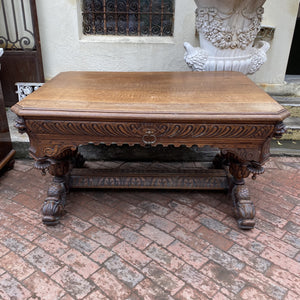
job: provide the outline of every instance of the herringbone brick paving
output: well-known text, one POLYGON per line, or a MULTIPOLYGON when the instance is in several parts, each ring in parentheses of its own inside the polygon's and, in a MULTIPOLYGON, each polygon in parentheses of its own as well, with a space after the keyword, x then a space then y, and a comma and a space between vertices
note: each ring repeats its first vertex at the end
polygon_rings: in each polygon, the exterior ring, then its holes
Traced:
POLYGON ((300 299, 300 158, 290 157, 273 157, 266 167, 266 172, 255 181, 247 180, 257 211, 257 226, 251 231, 239 231, 233 216, 231 203, 223 192, 150 191, 84 190, 71 192, 66 214, 57 227, 47 227, 41 224, 40 206, 45 197, 50 175, 43 177, 33 167, 33 161, 17 160, 14 169, 4 174, 0 179, 0 299, 7 299, 154 299, 300 299))

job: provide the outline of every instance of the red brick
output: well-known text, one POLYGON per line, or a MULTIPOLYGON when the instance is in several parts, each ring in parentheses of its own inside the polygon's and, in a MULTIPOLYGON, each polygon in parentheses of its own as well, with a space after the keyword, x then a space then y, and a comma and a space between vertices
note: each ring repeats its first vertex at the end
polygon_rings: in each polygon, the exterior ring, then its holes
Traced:
POLYGON ((69 235, 72 234, 77 234, 77 233, 66 227, 61 223, 59 223, 55 226, 47 226, 41 225, 41 222, 38 223, 40 224, 36 226, 43 226, 38 228, 40 228, 50 235, 56 238, 56 239, 63 240, 69 235))
POLYGON ((211 218, 204 214, 202 214, 196 218, 197 221, 208 228, 209 229, 213 231, 221 234, 225 234, 230 230, 228 226, 224 225, 224 222, 220 222, 216 220, 211 218))
POLYGON ((81 233, 85 231, 92 226, 90 223, 86 222, 75 216, 70 214, 66 214, 63 220, 63 222, 64 226, 68 227, 76 231, 77 232, 81 233))
MULTIPOLYGON (((175 237, 182 242, 192 248, 199 252, 200 252, 204 249, 209 245, 209 243, 196 235, 195 234, 188 231, 183 228, 175 228, 171 234, 171 235, 175 237)), ((199 231, 201 228, 198 230, 199 231)))
POLYGON ((223 287, 221 287, 220 292, 222 294, 223 294, 225 299, 229 298, 230 299, 234 299, 238 297, 234 294, 234 293, 223 287), (226 297, 228 298, 225 298, 226 297))
POLYGON ((201 226, 196 232, 197 237, 198 237, 214 245, 222 250, 227 251, 233 244, 234 243, 223 236, 224 235, 215 232, 209 229, 204 226, 201 226))
POLYGON ((202 265, 208 261, 208 259, 202 255, 191 248, 185 245, 177 240, 176 240, 170 245, 169 245, 167 249, 174 254, 183 260, 188 264, 192 265, 194 268, 199 269, 202 265))
POLYGON ((114 221, 110 220, 110 219, 103 216, 98 215, 94 215, 89 221, 91 223, 95 225, 95 226, 107 231, 112 234, 116 233, 122 226, 114 221))
POLYGON ((36 267, 44 273, 45 273, 50 276, 60 269, 63 265, 60 261, 50 255, 40 248, 37 248, 31 252, 25 257, 32 265, 36 267))
POLYGON ((286 225, 284 229, 288 231, 288 232, 293 234, 299 237, 300 237, 300 225, 294 223, 290 221, 286 224, 286 225))
POLYGON ((41 272, 36 272, 33 274, 28 278, 24 281, 24 285, 31 291, 32 291, 34 295, 40 299, 47 300, 60 299, 65 293, 65 291, 57 284, 44 274, 41 272))
MULTIPOLYGON (((118 204, 118 209, 128 214, 138 218, 142 218, 147 212, 147 211, 141 208, 124 201, 123 201, 118 204)), ((132 198, 132 196, 126 195, 126 201, 128 196, 132 198)), ((119 197, 121 198, 120 196, 124 196, 124 194, 121 194, 119 197)))
POLYGON ((30 209, 40 208, 42 203, 41 202, 40 200, 36 198, 29 195, 23 194, 24 193, 20 194, 19 194, 11 200, 25 206, 30 209))
POLYGON ((201 273, 195 269, 188 265, 185 265, 175 274, 179 277, 194 288, 203 293, 210 298, 214 296, 219 289, 220 287, 212 280, 208 277, 201 273))
POLYGON ((27 262, 22 258, 15 254, 11 252, 3 256, 0 260, 0 267, 1 267, 6 270, 18 280, 21 281, 26 278, 30 275, 35 271, 33 267, 27 262))
MULTIPOLYGON (((289 272, 278 267, 274 265, 264 274, 277 282, 284 287, 292 290, 300 296, 300 279, 299 277, 294 275, 289 272)), ((300 267, 298 264, 298 272, 299 270, 298 275, 300 275, 300 267)))
POLYGON ((258 271, 262 273, 263 273, 270 267, 271 263, 268 261, 258 256, 242 247, 238 245, 234 245, 229 249, 228 253, 240 260, 251 266, 258 271))
MULTIPOLYGON (((16 212, 23 209, 24 207, 23 205, 11 200, 5 199, 3 199, 2 203, 3 207, 2 210, 3 208, 2 214, 6 213, 7 214, 15 214, 15 212, 16 212), (5 209, 5 213, 4 211, 5 209)), ((1 223, 5 221, 5 219, 1 219, 1 223)), ((14 197, 18 197, 20 195, 18 194, 14 197)))
POLYGON ((157 263, 153 262, 152 262, 146 266, 143 270, 143 273, 147 276, 156 284, 167 291, 172 295, 176 294, 184 285, 184 282, 182 281, 171 273, 158 265, 157 263))
POLYGON ((242 299, 247 300, 259 299, 260 300, 268 300, 270 299, 269 296, 265 295, 264 293, 253 287, 246 287, 241 293, 240 295, 242 299))
MULTIPOLYGON (((200 202, 193 208, 198 209, 201 213, 211 217, 212 218, 216 220, 221 221, 227 216, 227 214, 215 208, 204 204, 200 202)), ((232 211, 232 208, 231 209, 232 211)))
MULTIPOLYGON (((267 197, 258 202, 257 206, 273 214, 279 216, 277 217, 286 218, 289 214, 291 209, 292 210, 294 206, 295 205, 293 205, 287 201, 285 201, 277 196, 271 195, 269 198, 267 197)), ((264 193, 264 192, 265 191, 261 192, 264 193)))
POLYGON ((28 253, 37 247, 26 240, 19 236, 13 233, 9 234, 11 235, 5 236, 2 240, 2 244, 3 244, 12 251, 22 256, 26 255, 28 253))
POLYGON ((206 256, 210 259, 221 265, 225 266, 226 269, 230 271, 238 271, 243 269, 244 267, 244 263, 225 252, 211 245, 202 252, 202 254, 206 256))
POLYGON ((118 241, 118 239, 114 236, 110 234, 105 231, 93 226, 85 232, 84 233, 85 235, 98 243, 106 247, 111 247, 115 245, 118 241))
POLYGON ((88 209, 102 215, 106 217, 110 217, 112 215, 116 212, 116 209, 108 206, 98 201, 94 200, 93 200, 84 204, 88 209))
MULTIPOLYGON (((202 300, 206 300, 210 299, 208 298, 203 294, 192 288, 188 286, 186 287, 185 287, 174 296, 175 299, 180 300, 198 300, 200 299, 202 300)), ((224 299, 225 298, 221 299, 224 300, 224 299)))
POLYGON ((168 299, 170 295, 161 288, 155 284, 150 280, 148 279, 146 279, 141 282, 135 287, 135 290, 140 298, 144 300, 151 300, 164 299, 168 299))
POLYGON ((148 224, 146 224, 139 230, 139 234, 140 233, 148 238, 161 245, 165 247, 171 243, 174 239, 173 237, 166 233, 148 224))
POLYGON ((144 223, 145 222, 135 217, 129 215, 120 211, 116 211, 110 218, 116 222, 120 224, 122 224, 133 229, 134 230, 138 230, 144 223))
POLYGON ((77 299, 82 299, 87 295, 95 288, 94 284, 93 284, 86 280, 66 266, 62 269, 54 274, 51 278, 56 281, 59 285, 64 287, 64 288, 69 294, 77 299))
POLYGON ((166 218, 171 221, 181 226, 187 230, 192 232, 196 230, 196 229, 200 227, 200 223, 196 222, 190 218, 187 217, 175 211, 173 211, 167 215, 166 218))
POLYGON ((65 253, 70 249, 69 246, 68 246, 63 243, 58 239, 52 236, 47 233, 45 233, 33 241, 35 242, 34 243, 42 248, 46 251, 50 253, 54 256, 59 258, 59 257, 65 253))
POLYGON ((1 257, 8 253, 10 250, 6 247, 0 244, 0 257, 1 257))
POLYGON ((270 212, 263 209, 257 209, 256 212, 256 217, 261 219, 265 221, 273 224, 274 225, 280 227, 278 228, 283 228, 287 223, 288 221, 285 219, 270 212))
POLYGON ((35 226, 40 226, 41 224, 41 215, 38 213, 32 210, 25 207, 22 208, 17 210, 13 213, 14 215, 14 216, 18 217, 24 221, 25 221, 35 226))
POLYGON ((77 250, 71 249, 66 253, 62 256, 60 258, 66 265, 70 266, 76 271, 83 277, 86 279, 88 277, 99 269, 99 266, 77 250))
POLYGON ((278 227, 270 223, 260 219, 257 219, 256 222, 256 227, 257 229, 273 236, 279 239, 281 239, 286 232, 285 230, 281 229, 278 227))
POLYGON ((226 288, 231 292, 235 294, 239 293, 241 289, 245 286, 245 282, 244 281, 237 278, 237 274, 224 268, 224 267, 211 261, 210 262, 203 266, 200 270, 201 274, 202 273, 213 280, 218 284, 226 288))
POLYGON ((170 203, 170 207, 174 208, 178 213, 180 213, 185 216, 193 219, 194 218, 198 215, 199 215, 199 211, 198 211, 194 208, 192 208, 186 205, 179 203, 175 201, 173 201, 170 203))
POLYGON ((288 221, 290 221, 300 226, 300 219, 298 214, 293 214, 295 213, 291 212, 288 217, 288 221))
POLYGON ((298 264, 295 264, 295 261, 292 259, 275 250, 270 248, 266 248, 262 253, 261 256, 269 260, 275 264, 283 269, 287 270, 292 273, 298 276, 299 276, 300 273, 298 264))
POLYGON ((39 236, 43 234, 43 231, 36 227, 22 220, 20 220, 10 226, 11 231, 12 230, 19 235, 28 240, 32 241, 38 237, 39 236))
POLYGON ((21 219, 17 217, 13 215, 12 215, 9 213, 2 211, 0 211, 0 223, 1 227, 3 226, 8 228, 14 223, 20 220, 21 219))
POLYGON ((118 281, 118 279, 110 272, 105 268, 102 268, 102 269, 98 271, 90 277, 96 285, 107 295, 109 299, 116 300, 124 300, 131 294, 131 290, 124 284, 118 281))
POLYGON ((27 299, 31 296, 31 292, 27 289, 24 287, 17 281, 7 273, 0 277, 0 299, 10 300, 11 299, 27 299))
POLYGON ((195 198, 191 196, 197 191, 184 191, 184 190, 179 193, 175 191, 169 190, 168 192, 168 196, 172 199, 176 199, 174 200, 178 201, 187 206, 193 206, 199 202, 199 199, 195 199, 195 198))
POLYGON ((137 232, 125 227, 117 233, 117 236, 124 240, 130 244, 141 250, 145 249, 152 241, 149 239, 145 237, 144 237, 138 233, 137 232))
POLYGON ((180 268, 184 263, 185 262, 175 256, 171 253, 167 251, 163 248, 154 243, 153 242, 145 251, 145 253, 151 258, 168 270, 174 272, 180 268))
POLYGON ((103 293, 98 290, 96 291, 91 293, 91 294, 84 298, 84 300, 109 300, 103 293))
POLYGON ((296 255, 299 250, 291 245, 284 242, 270 235, 265 233, 261 233, 257 238, 257 240, 261 242, 267 246, 286 255, 287 256, 292 258, 296 255))
POLYGON ((164 231, 168 233, 173 230, 176 226, 176 224, 162 217, 150 213, 150 214, 145 215, 143 218, 144 221, 151 224, 159 229, 164 231))
POLYGON ((138 268, 142 268, 146 265, 151 261, 151 259, 145 255, 139 250, 138 250, 126 242, 124 241, 114 247, 112 250, 120 256, 120 257, 129 262, 138 268))
POLYGON ((219 292, 211 299, 216 300, 230 300, 230 298, 226 297, 223 293, 219 292))
POLYGON ((256 287, 257 288, 262 292, 267 295, 276 299, 282 299, 284 296, 287 290, 274 281, 270 279, 262 274, 256 271, 250 267, 246 266, 244 270, 240 273, 239 277, 243 280, 244 280, 249 284, 256 287))
POLYGON ((138 283, 144 279, 144 276, 138 271, 126 262, 119 257, 119 256, 116 255, 111 258, 105 262, 105 265, 108 270, 112 273, 121 281, 131 288, 135 287, 138 283))
POLYGON ((285 300, 299 300, 299 294, 295 294, 294 292, 290 291, 288 291, 287 296, 286 294, 285 300))
POLYGON ((73 232, 69 234, 64 238, 64 242, 66 242, 69 246, 70 247, 75 249, 81 252, 85 253, 89 255, 99 247, 99 243, 97 243, 94 241, 84 236, 74 232, 73 232))
POLYGON ((103 264, 106 260, 112 256, 113 256, 113 252, 111 251, 109 251, 102 247, 99 247, 98 249, 93 252, 90 256, 90 258, 94 260, 95 262, 99 264, 103 264))
MULTIPOLYGON (((96 212, 95 210, 91 210, 86 207, 82 206, 85 205, 75 201, 79 199, 73 199, 70 201, 68 201, 66 208, 68 213, 69 213, 85 221, 89 221, 89 220, 96 212)), ((88 196, 86 195, 84 195, 85 200, 88 201, 88 196)), ((75 195, 78 191, 77 191, 73 194, 75 195)), ((67 199, 70 200, 70 197, 67 199)))
POLYGON ((298 215, 300 215, 300 205, 297 205, 293 210, 294 213, 298 215))
POLYGON ((151 201, 144 200, 143 202, 142 200, 138 206, 146 210, 146 211, 154 213, 161 216, 165 216, 170 210, 171 209, 162 206, 162 205, 155 203, 151 201))
POLYGON ((258 254, 261 253, 266 246, 259 242, 247 236, 248 231, 245 232, 245 234, 241 232, 239 232, 235 230, 231 230, 230 232, 226 234, 226 237, 245 248, 258 254))

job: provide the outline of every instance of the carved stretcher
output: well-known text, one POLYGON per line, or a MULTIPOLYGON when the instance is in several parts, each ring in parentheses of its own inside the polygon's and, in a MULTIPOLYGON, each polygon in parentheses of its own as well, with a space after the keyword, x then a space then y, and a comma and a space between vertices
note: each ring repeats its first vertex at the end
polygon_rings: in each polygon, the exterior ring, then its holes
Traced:
POLYGON ((71 188, 149 188, 228 189, 231 195, 239 227, 243 229, 254 228, 255 209, 244 180, 252 173, 253 177, 264 172, 262 165, 269 159, 270 142, 273 137, 278 138, 284 133, 283 120, 289 115, 287 111, 245 76, 236 72, 203 72, 134 73, 67 72, 60 74, 20 102, 11 108, 18 115, 17 126, 20 132, 26 132, 30 140, 30 154, 35 160, 35 167, 43 171, 47 170, 54 176, 49 188, 47 197, 43 205, 43 222, 48 225, 56 225, 64 209, 67 190, 71 188), (151 146, 160 145, 210 146, 219 148, 220 152, 214 160, 215 169, 211 169, 204 172, 183 170, 179 172, 137 171, 95 171, 82 168, 84 160, 77 152, 78 146, 90 143, 119 144, 151 146))

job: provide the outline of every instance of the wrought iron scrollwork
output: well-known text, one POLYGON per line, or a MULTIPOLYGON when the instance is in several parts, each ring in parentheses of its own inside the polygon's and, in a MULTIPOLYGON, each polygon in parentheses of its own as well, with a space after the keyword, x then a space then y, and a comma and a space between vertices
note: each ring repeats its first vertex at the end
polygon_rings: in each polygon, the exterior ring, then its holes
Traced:
POLYGON ((174 0, 99 0, 83 0, 82 6, 83 22, 83 34, 115 35, 140 36, 142 35, 159 36, 172 36, 173 30, 174 0))
POLYGON ((8 1, 1 0, 0 11, 0 47, 9 50, 35 50, 36 46, 34 34, 32 27, 32 22, 30 10, 30 3, 28 0, 8 1))

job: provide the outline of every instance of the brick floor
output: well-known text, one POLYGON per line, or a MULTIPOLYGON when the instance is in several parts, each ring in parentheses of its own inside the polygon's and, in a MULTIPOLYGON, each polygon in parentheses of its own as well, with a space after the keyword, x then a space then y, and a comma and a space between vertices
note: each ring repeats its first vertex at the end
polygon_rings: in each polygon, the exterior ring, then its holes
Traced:
POLYGON ((221 192, 88 190, 72 191, 68 197, 67 213, 56 227, 46 227, 41 223, 40 207, 46 192, 50 175, 43 177, 33 167, 33 161, 17 160, 14 169, 4 174, 0 180, 0 299, 132 299, 277 299, 300 299, 300 157, 274 157, 266 164, 266 172, 255 181, 247 180, 257 212, 257 226, 251 231, 242 231, 237 228, 228 198, 221 192))

